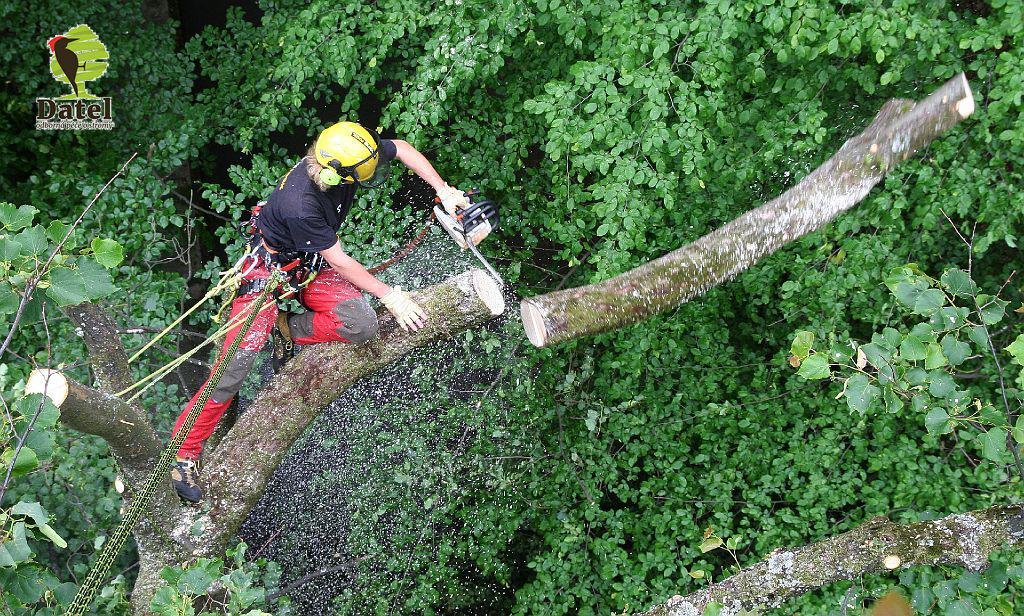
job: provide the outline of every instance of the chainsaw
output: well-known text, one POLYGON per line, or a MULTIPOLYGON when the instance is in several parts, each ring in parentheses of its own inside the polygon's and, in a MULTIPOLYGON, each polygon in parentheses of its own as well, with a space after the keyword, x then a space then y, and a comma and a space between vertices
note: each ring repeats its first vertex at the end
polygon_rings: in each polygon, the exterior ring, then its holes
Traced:
MULTIPOLYGON (((440 205, 434 206, 434 214, 441 225, 461 248, 470 250, 499 284, 504 287, 504 282, 500 276, 483 256, 472 240, 473 232, 486 223, 492 231, 498 228, 499 222, 497 212, 497 206, 477 191, 470 191, 465 193, 469 206, 457 209, 452 216, 440 205)), ((439 203, 439 198, 434 200, 439 203)))

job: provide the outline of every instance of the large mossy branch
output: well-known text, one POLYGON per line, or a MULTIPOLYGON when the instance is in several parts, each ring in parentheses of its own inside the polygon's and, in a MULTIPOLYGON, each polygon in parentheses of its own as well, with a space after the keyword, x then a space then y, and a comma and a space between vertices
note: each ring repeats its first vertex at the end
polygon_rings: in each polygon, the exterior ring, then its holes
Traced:
POLYGON ((100 388, 109 391, 121 391, 130 385, 133 381, 128 365, 127 354, 117 334, 118 330, 117 324, 109 313, 98 305, 89 302, 78 305, 63 307, 63 311, 75 324, 78 331, 84 340, 89 353, 89 358, 100 388))
POLYGON ((1024 544, 1024 504, 1014 504, 948 516, 941 519, 902 525, 883 518, 875 518, 850 531, 820 542, 792 550, 775 550, 764 560, 726 579, 685 597, 679 596, 636 616, 699 616, 711 602, 723 605, 722 616, 732 615, 741 611, 777 607, 787 600, 836 581, 856 579, 865 574, 915 566, 944 564, 960 566, 973 570, 981 570, 987 567, 990 555, 1001 547, 1024 544))
POLYGON ((203 551, 212 554, 221 552, 260 497, 274 471, 293 443, 317 415, 356 381, 384 367, 414 349, 447 338, 485 321, 505 310, 500 290, 491 278, 479 270, 473 270, 412 294, 428 314, 427 326, 416 332, 403 332, 387 310, 379 314, 380 330, 375 338, 360 347, 340 342, 310 346, 291 361, 258 396, 213 453, 203 474, 209 511, 204 522, 203 551))
POLYGON ((521 304, 523 323, 529 340, 538 347, 631 325, 684 303, 751 266, 762 257, 819 228, 863 199, 891 168, 922 149, 974 111, 973 97, 964 75, 960 73, 920 103, 900 99, 888 100, 867 129, 845 143, 836 154, 796 185, 772 201, 746 213, 721 228, 677 250, 616 277, 595 284, 524 299, 521 304))

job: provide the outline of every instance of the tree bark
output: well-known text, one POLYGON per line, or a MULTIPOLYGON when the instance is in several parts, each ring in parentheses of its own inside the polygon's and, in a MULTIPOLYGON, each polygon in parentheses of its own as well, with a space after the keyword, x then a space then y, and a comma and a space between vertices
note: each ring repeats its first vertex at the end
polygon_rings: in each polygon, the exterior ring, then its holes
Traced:
POLYGON ((315 345, 296 356, 257 397, 213 453, 204 472, 205 492, 210 511, 201 519, 205 529, 201 543, 205 556, 221 553, 258 500, 273 473, 294 441, 317 415, 356 381, 386 366, 415 348, 453 335, 502 313, 504 305, 500 290, 494 281, 481 270, 473 270, 412 295, 428 314, 427 326, 415 332, 403 332, 387 310, 379 313, 380 328, 377 337, 360 346, 338 343, 315 345))
POLYGON ((688 301, 751 266, 754 262, 796 239, 819 228, 863 199, 887 172, 974 112, 973 96, 962 72, 919 103, 903 99, 888 100, 865 131, 846 142, 833 157, 777 198, 684 247, 606 281, 525 299, 521 303, 522 321, 529 341, 539 347, 628 326, 688 301))
MULTIPOLYGON (((221 556, 261 494, 275 469, 294 442, 316 415, 359 379, 383 367, 417 347, 447 338, 504 312, 504 300, 496 283, 481 270, 473 270, 412 294, 427 314, 427 326, 415 332, 403 332, 388 311, 379 313, 380 328, 377 337, 358 347, 339 342, 309 347, 290 362, 261 393, 210 456, 203 477, 206 499, 203 509, 182 506, 166 481, 155 497, 150 514, 135 530, 141 565, 132 598, 135 614, 148 614, 151 597, 163 583, 159 576, 160 569, 199 555, 221 556)), ((165 443, 154 431, 141 408, 104 391, 69 381, 69 396, 61 408, 63 421, 72 428, 102 437, 108 442, 130 487, 143 485, 165 443)), ((128 372, 115 323, 99 307, 76 308, 99 382, 109 389, 121 390, 128 372)))
POLYGON ((944 564, 961 566, 976 572, 987 568, 989 555, 1003 546, 1024 544, 1024 504, 998 506, 930 521, 901 525, 884 518, 876 518, 850 531, 817 543, 792 550, 775 550, 766 559, 724 580, 684 597, 679 596, 634 616, 700 616, 707 605, 714 602, 724 606, 721 616, 730 616, 744 610, 759 610, 777 607, 787 600, 836 581, 854 579, 864 574, 924 565, 944 564))

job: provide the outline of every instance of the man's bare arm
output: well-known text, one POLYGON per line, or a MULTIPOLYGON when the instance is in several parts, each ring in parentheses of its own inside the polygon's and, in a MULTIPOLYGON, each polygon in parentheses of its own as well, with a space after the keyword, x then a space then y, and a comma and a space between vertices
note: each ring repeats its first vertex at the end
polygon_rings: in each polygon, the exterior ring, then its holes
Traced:
POLYGON ((403 140, 396 139, 392 140, 396 147, 397 152, 396 157, 410 169, 425 181, 437 192, 443 188, 445 183, 429 161, 417 150, 407 142, 403 140))

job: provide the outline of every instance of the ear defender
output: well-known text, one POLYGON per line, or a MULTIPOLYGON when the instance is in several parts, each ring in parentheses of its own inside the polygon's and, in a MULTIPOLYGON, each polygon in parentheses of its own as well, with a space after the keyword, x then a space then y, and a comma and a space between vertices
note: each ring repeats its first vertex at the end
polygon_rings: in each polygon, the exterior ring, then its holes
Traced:
POLYGON ((341 178, 337 172, 331 167, 325 167, 320 172, 319 178, 323 184, 329 186, 336 186, 341 183, 341 178))
POLYGON ((326 167, 323 168, 320 173, 320 179, 325 185, 332 186, 336 186, 345 181, 343 174, 353 179, 348 181, 354 181, 354 171, 351 168, 342 166, 337 160, 331 160, 326 167))

